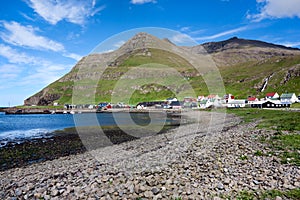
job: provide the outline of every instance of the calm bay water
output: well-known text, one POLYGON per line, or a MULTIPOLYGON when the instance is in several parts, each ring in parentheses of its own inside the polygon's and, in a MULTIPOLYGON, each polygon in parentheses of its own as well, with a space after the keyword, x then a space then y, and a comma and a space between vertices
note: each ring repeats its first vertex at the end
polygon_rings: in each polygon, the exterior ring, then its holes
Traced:
MULTIPOLYGON (((62 130, 66 128, 78 126, 78 121, 80 126, 98 126, 99 124, 102 126, 111 126, 116 125, 114 118, 117 117, 118 119, 118 123, 127 124, 130 117, 128 117, 128 113, 118 113, 113 115, 112 113, 101 113, 77 114, 73 115, 67 114, 43 114, 21 115, 5 115, 4 113, 0 113, 0 147, 11 141, 16 142, 22 141, 25 139, 30 139, 51 136, 51 133, 57 130, 62 130), (75 118, 77 123, 75 124, 74 120, 75 118)), ((175 123, 176 119, 171 118, 167 118, 162 114, 155 114, 154 118, 150 119, 149 114, 145 113, 131 113, 130 115, 132 120, 136 123, 140 125, 146 125, 150 123, 159 124, 170 124, 175 123)))

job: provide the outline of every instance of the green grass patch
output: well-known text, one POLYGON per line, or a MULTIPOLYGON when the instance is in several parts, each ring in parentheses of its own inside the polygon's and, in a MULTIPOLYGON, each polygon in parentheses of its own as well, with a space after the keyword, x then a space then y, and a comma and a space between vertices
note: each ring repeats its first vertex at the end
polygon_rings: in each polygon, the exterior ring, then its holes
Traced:
POLYGON ((253 154, 256 156, 263 156, 264 155, 262 151, 258 150, 253 154))
POLYGON ((235 114, 241 117, 242 117, 245 122, 250 122, 255 120, 259 120, 260 121, 258 127, 259 128, 268 128, 280 131, 300 131, 300 123, 299 112, 295 112, 279 110, 270 110, 260 109, 246 108, 244 109, 228 109, 227 112, 230 113, 235 114))
MULTIPOLYGON (((259 192, 246 191, 242 191, 237 195, 236 199, 241 200, 248 200, 261 199, 265 199, 274 200, 277 196, 281 197, 285 199, 286 198, 293 200, 297 200, 300 199, 300 188, 296 188, 298 189, 294 189, 285 191, 274 190, 270 190, 259 192)), ((228 198, 226 199, 230 199, 232 198, 228 198)))
MULTIPOLYGON (((283 164, 292 164, 300 166, 300 153, 299 155, 300 147, 300 134, 294 133, 300 130, 300 123, 299 112, 295 112, 278 110, 251 109, 227 109, 228 113, 233 113, 243 118, 245 122, 250 122, 255 120, 259 120, 258 128, 265 128, 270 129, 277 130, 272 137, 266 137, 262 136, 258 138, 260 142, 268 143, 272 149, 272 152, 277 152, 277 154, 280 158, 283 164), (288 131, 290 134, 283 134, 283 131, 288 131)), ((259 156, 263 156, 262 151, 258 151, 253 154, 259 156)), ((242 157, 240 159, 244 160, 242 157)))
POLYGON ((254 193, 247 191, 241 191, 237 197, 236 199, 239 200, 253 200, 255 196, 254 197, 254 193))
POLYGON ((275 151, 279 151, 280 153, 279 155, 283 164, 288 164, 288 163, 300 166, 300 153, 299 155, 300 147, 300 135, 298 134, 291 134, 287 135, 277 135, 272 137, 268 140, 267 141, 275 151))
POLYGON ((248 160, 248 157, 245 155, 241 155, 240 158, 242 160, 248 160))
POLYGON ((18 106, 15 108, 24 109, 62 109, 65 107, 62 105, 58 105, 60 106, 18 106))
POLYGON ((295 103, 291 105, 291 108, 300 108, 300 103, 295 103))

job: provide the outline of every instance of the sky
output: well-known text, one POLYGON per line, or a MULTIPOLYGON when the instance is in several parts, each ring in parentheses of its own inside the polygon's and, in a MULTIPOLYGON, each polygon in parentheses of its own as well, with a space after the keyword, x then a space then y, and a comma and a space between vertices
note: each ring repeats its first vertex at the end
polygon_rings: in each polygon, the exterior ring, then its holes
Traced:
MULTIPOLYGON (((187 1, 175 0, 12 0, 2 4, 0 8, 0 107, 22 105, 24 100, 39 91, 50 83, 58 79, 71 70, 74 65, 84 56, 88 55, 103 41, 119 33, 133 29, 147 27, 155 27, 173 30, 183 34, 168 39, 179 45, 183 45, 188 36, 199 44, 206 42, 225 40, 235 36, 241 38, 258 40, 300 48, 300 0, 191 0, 187 1)), ((115 48, 119 47, 125 41, 121 40, 115 43, 115 48)))

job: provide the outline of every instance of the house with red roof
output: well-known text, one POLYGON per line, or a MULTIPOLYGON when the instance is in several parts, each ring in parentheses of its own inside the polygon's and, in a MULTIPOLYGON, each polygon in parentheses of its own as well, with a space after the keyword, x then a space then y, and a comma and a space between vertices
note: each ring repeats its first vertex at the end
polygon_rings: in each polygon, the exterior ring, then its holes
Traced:
POLYGON ((272 93, 267 93, 266 95, 266 99, 279 99, 279 94, 276 92, 270 92, 272 93))
POLYGON ((217 100, 215 99, 219 100, 221 98, 219 96, 214 94, 211 94, 207 96, 207 99, 212 100, 217 100))
POLYGON ((249 105, 253 104, 259 101, 258 98, 254 97, 248 97, 247 100, 249 105))

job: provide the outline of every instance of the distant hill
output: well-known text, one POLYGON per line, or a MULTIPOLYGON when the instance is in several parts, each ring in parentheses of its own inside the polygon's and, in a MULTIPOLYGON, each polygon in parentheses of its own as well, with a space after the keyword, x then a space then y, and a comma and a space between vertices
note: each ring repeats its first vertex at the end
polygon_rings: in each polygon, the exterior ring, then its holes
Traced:
MULTIPOLYGON (((280 93, 286 91, 299 93, 300 83, 300 50, 295 48, 291 48, 280 45, 272 44, 260 41, 240 39, 236 37, 223 41, 206 43, 198 46, 190 47, 178 47, 166 39, 160 39, 149 34, 145 33, 139 33, 129 40, 117 50, 109 53, 97 54, 92 54, 83 58, 75 65, 71 71, 61 78, 24 101, 24 105, 49 105, 56 101, 61 104, 68 103, 72 103, 73 91, 74 87, 85 97, 89 97, 93 92, 95 97, 96 102, 105 101, 111 101, 111 95, 116 84, 120 78, 130 70, 147 63, 159 63, 173 68, 183 76, 193 88, 197 95, 207 95, 209 92, 202 77, 210 77, 209 71, 200 75, 192 66, 189 61, 181 56, 170 51, 167 49, 181 49, 188 53, 209 54, 213 59, 218 67, 223 79, 227 93, 231 93, 240 98, 245 98, 249 95, 264 96, 265 92, 276 91, 280 93), (268 79, 268 85, 262 93, 261 89, 266 79, 268 79), (99 74, 103 75, 99 81, 99 74), (104 66, 108 66, 105 71, 104 66)), ((188 88, 182 85, 176 89, 176 94, 173 94, 170 88, 157 84, 147 84, 140 87, 134 85, 130 86, 136 91, 132 94, 131 103, 142 101, 158 100, 179 94, 188 94, 188 88)), ((170 82, 174 81, 178 82, 175 76, 166 75, 162 69, 152 67, 150 71, 155 72, 155 76, 166 77, 170 82)), ((143 68, 140 73, 147 73, 147 68, 143 68)), ((133 80, 135 77, 127 77, 128 80, 133 80)), ((81 103, 90 103, 84 101, 81 103)))
POLYGON ((288 47, 281 45, 274 44, 256 40, 251 40, 241 39, 237 37, 234 37, 227 40, 218 42, 210 42, 202 44, 202 45, 208 53, 214 53, 224 51, 230 49, 243 49, 253 47, 268 48, 282 50, 294 50, 299 51, 299 49, 295 48, 288 47))

